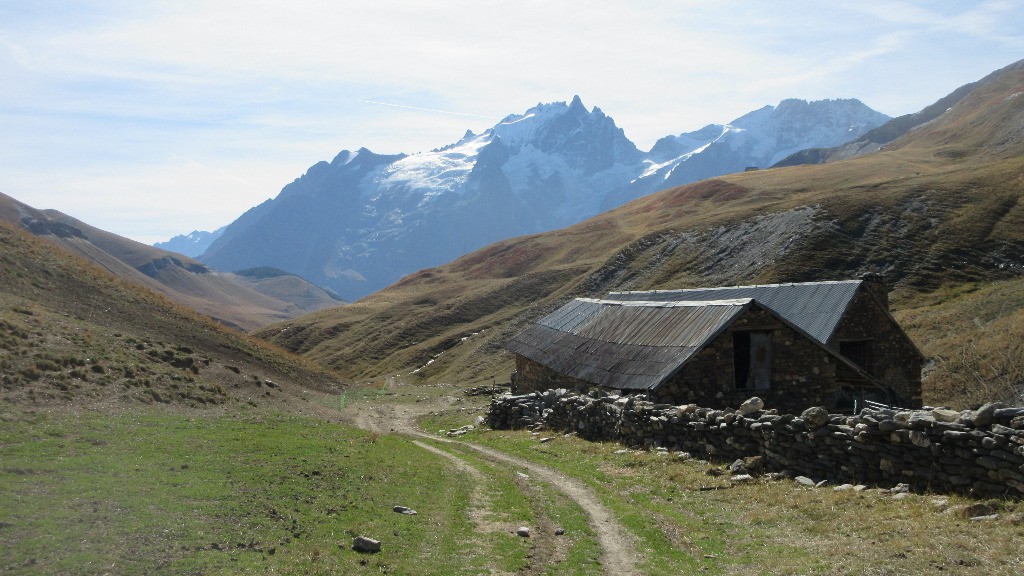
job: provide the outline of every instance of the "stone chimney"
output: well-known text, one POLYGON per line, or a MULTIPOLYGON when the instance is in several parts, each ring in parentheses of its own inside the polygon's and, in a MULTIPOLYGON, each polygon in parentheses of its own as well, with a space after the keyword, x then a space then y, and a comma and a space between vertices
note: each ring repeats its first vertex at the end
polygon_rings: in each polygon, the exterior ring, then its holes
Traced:
POLYGON ((863 286, 873 294, 883 306, 887 310, 889 310, 888 286, 883 275, 879 273, 872 272, 861 275, 863 286))

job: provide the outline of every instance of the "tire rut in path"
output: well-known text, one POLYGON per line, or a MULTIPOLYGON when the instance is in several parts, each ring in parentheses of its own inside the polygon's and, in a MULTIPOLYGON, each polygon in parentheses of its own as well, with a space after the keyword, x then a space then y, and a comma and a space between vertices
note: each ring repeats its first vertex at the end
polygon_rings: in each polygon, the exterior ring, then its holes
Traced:
POLYGON ((622 527, 614 516, 600 501, 594 492, 581 482, 544 466, 488 448, 467 442, 457 441, 456 443, 480 453, 490 460, 504 462, 530 471, 531 474, 559 490, 575 502, 586 512, 590 519, 590 525, 595 532, 602 549, 601 563, 606 575, 638 575, 635 547, 627 531, 622 527))
MULTIPOLYGON (((579 505, 589 517, 589 523, 596 535, 602 550, 601 562, 605 576, 637 576, 641 574, 637 566, 637 556, 634 538, 601 502, 593 490, 581 482, 542 465, 489 448, 469 442, 444 439, 425 433, 418 429, 413 422, 417 415, 406 412, 399 413, 394 406, 375 406, 369 413, 363 412, 354 417, 357 426, 381 433, 393 432, 461 446, 478 453, 490 461, 504 463, 527 470, 534 476, 560 491, 579 505)), ((420 442, 413 442, 422 448, 447 454, 449 458, 459 459, 455 455, 436 448, 432 450, 420 442)), ((471 466, 463 461, 464 466, 471 466)))
MULTIPOLYGON (((527 483, 517 479, 516 484, 524 496, 528 496, 531 507, 536 515, 537 529, 532 531, 529 539, 530 552, 527 556, 527 565, 516 574, 520 576, 533 576, 543 573, 546 568, 565 559, 567 550, 566 540, 554 536, 555 528, 551 520, 537 503, 535 495, 528 495, 531 487, 527 483)), ((518 524, 488 522, 484 517, 491 501, 484 492, 485 475, 481 471, 458 456, 428 443, 412 440, 415 445, 449 460, 456 468, 468 474, 473 480, 474 484, 472 497, 473 509, 470 515, 473 521, 482 532, 502 531, 508 533, 514 533, 518 524)), ((490 574, 506 574, 498 571, 492 568, 490 574)), ((492 460, 486 459, 492 464, 492 460)))

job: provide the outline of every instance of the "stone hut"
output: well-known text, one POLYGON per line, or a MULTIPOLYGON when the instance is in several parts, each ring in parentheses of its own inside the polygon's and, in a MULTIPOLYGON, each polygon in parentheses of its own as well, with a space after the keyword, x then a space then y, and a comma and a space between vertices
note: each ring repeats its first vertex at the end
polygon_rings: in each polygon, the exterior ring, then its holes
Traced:
POLYGON ((513 338, 507 346, 517 359, 512 391, 519 393, 555 388, 582 390, 597 388, 624 393, 644 393, 656 401, 675 404, 691 403, 714 408, 734 407, 751 396, 760 396, 769 407, 796 412, 815 405, 834 411, 859 409, 865 399, 912 408, 921 406, 921 370, 924 358, 890 314, 884 282, 875 274, 858 280, 678 290, 609 293, 604 299, 575 299, 513 338))

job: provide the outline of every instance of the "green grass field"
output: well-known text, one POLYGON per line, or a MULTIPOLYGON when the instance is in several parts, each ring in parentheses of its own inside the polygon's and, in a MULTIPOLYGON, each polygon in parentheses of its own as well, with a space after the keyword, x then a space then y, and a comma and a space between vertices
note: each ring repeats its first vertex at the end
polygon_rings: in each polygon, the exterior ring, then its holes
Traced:
POLYGON ((312 419, 256 411, 244 417, 185 416, 136 409, 119 415, 50 413, 6 415, 0 425, 0 572, 7 574, 131 574, 154 573, 195 574, 241 573, 348 574, 479 574, 499 555, 499 562, 514 568, 524 558, 524 545, 510 535, 501 542, 478 543, 466 514, 470 489, 467 477, 451 471, 446 461, 394 436, 381 436, 312 419), (383 541, 382 553, 367 556, 350 550, 353 535, 366 535, 383 541), (393 513, 392 506, 406 505, 420 512, 415 517, 393 513))

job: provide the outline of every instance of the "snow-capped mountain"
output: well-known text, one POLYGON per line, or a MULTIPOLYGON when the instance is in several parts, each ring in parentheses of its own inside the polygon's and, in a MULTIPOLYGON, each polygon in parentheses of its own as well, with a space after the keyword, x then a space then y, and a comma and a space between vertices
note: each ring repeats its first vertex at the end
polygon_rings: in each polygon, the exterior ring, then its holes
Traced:
POLYGON ((492 242, 509 237, 567 226, 627 201, 661 189, 754 166, 765 167, 799 149, 842 144, 889 119, 855 100, 809 102, 789 100, 757 110, 725 125, 711 125, 694 132, 663 138, 647 153, 641 152, 600 108, 586 109, 578 96, 568 103, 539 104, 522 114, 511 115, 479 135, 468 131, 457 143, 414 155, 379 155, 364 149, 342 152, 329 163, 320 162, 282 190, 278 197, 255 207, 231 224, 200 259, 224 271, 270 265, 295 273, 353 300, 383 287, 416 270, 437 265, 492 242))
POLYGON ((766 168, 798 151, 811 148, 836 146, 854 139, 887 121, 889 117, 872 109, 855 99, 808 101, 787 98, 777 106, 767 106, 740 117, 725 125, 709 125, 697 131, 664 138, 658 141, 644 160, 645 168, 630 192, 636 197, 667 188, 753 167, 766 168), (823 146, 818 142, 833 142, 823 146))
POLYGON ((178 235, 164 242, 158 242, 153 244, 154 247, 174 252, 195 258, 205 252, 210 245, 225 231, 226 225, 212 232, 206 231, 193 231, 186 235, 178 235))

